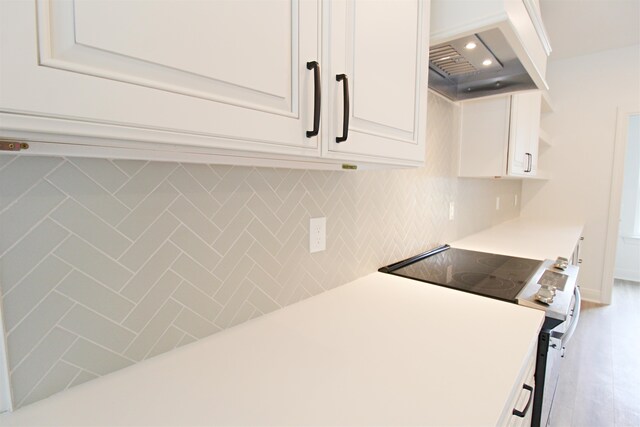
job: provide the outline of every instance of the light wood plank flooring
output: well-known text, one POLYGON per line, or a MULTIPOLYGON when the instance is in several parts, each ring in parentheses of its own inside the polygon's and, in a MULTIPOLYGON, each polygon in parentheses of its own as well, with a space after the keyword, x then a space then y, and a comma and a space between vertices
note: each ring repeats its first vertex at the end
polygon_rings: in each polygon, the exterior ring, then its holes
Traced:
POLYGON ((580 321, 573 338, 569 344, 564 358, 549 425, 554 427, 571 426, 585 427, 590 426, 640 426, 640 283, 616 280, 613 290, 613 303, 608 306, 583 301, 580 321))

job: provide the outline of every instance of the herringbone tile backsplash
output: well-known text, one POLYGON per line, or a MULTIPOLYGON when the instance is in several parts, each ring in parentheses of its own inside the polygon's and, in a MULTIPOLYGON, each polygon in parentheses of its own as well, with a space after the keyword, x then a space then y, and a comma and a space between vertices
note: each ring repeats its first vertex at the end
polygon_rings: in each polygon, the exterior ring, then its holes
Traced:
POLYGON ((517 215, 517 207, 494 210, 495 196, 521 194, 519 181, 461 180, 455 178, 457 107, 436 96, 430 96, 427 165, 424 169, 356 172, 331 172, 98 159, 0 155, 0 281, 13 399, 18 407, 206 336, 358 278, 392 262, 517 215), (327 251, 308 254, 308 218, 327 216, 327 251), (448 221, 448 202, 457 202, 457 220, 448 221))

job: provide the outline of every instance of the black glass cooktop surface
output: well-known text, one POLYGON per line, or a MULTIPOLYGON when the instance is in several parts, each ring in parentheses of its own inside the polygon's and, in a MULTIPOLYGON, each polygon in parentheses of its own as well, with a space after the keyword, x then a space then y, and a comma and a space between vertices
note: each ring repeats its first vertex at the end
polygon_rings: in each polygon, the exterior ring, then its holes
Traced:
POLYGON ((539 260, 528 259, 452 248, 446 246, 438 249, 380 269, 380 271, 485 296, 507 301, 515 302, 517 296, 520 291, 531 278, 541 264, 539 260))

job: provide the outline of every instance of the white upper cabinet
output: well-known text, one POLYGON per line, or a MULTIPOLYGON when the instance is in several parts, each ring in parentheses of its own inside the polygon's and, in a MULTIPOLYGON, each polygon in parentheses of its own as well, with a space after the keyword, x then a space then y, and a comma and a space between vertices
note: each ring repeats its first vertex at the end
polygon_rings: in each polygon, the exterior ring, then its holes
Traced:
POLYGON ((541 94, 539 92, 515 93, 511 98, 511 110, 508 165, 507 174, 513 176, 535 176, 537 171, 538 150, 540 123, 541 94))
POLYGON ((152 158, 231 163, 246 158, 278 160, 336 167, 346 161, 389 164, 418 165, 424 161, 424 125, 426 118, 426 59, 428 51, 428 1, 376 1, 322 2, 318 0, 226 0, 206 1, 184 0, 39 0, 31 1, 0 1, 0 37, 2 41, 2 62, 0 66, 0 137, 36 141, 28 151, 49 154, 152 158), (335 81, 335 74, 347 74, 350 92, 350 132, 344 145, 335 144, 335 134, 342 131, 342 83, 335 81), (314 117, 323 126, 316 135, 307 136, 314 127, 314 117), (313 67, 310 62, 319 62, 318 81, 313 67), (316 95, 321 95, 322 111, 317 108, 316 95), (323 36, 322 21, 331 34, 323 36))
POLYGON ((533 91, 462 102, 459 176, 468 177, 535 177, 537 169, 541 96, 540 91, 533 91))
MULTIPOLYGON (((51 135, 59 133, 134 141, 145 140, 175 144, 295 154, 307 156, 319 154, 319 137, 306 138, 305 131, 311 128, 313 112, 313 72, 306 68, 307 61, 319 61, 319 1, 258 1, 90 0, 2 1, 2 74, 0 96, 3 128, 51 135)), ((86 141, 100 146, 105 141, 86 141)))
POLYGON ((329 156, 346 159, 372 156, 404 160, 420 165, 424 158, 428 56, 428 11, 429 3, 416 0, 393 0, 371 1, 340 0, 327 2, 330 17, 328 21, 329 55, 325 67, 328 77, 328 143, 325 148, 329 156))

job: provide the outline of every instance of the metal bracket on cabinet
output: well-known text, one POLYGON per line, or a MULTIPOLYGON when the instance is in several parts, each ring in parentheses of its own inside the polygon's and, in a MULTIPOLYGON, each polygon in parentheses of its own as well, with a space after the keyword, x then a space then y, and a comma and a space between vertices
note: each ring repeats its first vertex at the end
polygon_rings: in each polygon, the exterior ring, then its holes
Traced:
POLYGON ((4 140, 0 139, 0 151, 16 151, 25 150, 29 148, 29 144, 23 142, 12 140, 4 140))

